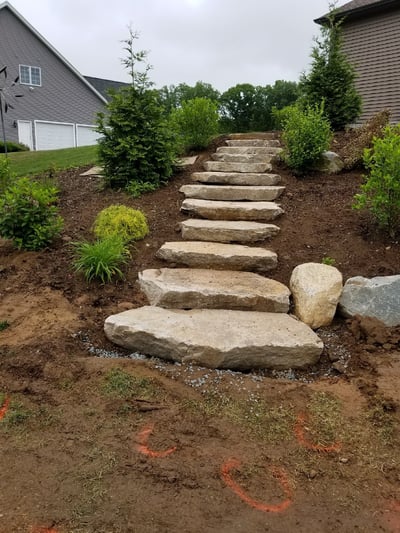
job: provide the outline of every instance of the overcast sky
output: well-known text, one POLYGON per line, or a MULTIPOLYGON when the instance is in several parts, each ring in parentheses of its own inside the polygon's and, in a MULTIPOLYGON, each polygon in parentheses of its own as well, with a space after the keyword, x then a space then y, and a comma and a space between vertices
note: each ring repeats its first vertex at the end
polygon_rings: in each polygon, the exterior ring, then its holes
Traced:
MULTIPOLYGON (((319 28, 312 20, 328 11, 328 0, 78 0, 10 0, 13 6, 70 62, 84 75, 125 81, 129 80, 120 60, 123 55, 121 40, 127 38, 129 25, 140 33, 137 49, 149 50, 148 61, 154 67, 149 76, 157 87, 184 82, 192 86, 199 80, 210 83, 221 92, 238 83, 250 83, 254 85, 272 84, 277 79, 297 81, 302 70, 307 69, 313 36, 319 35, 319 28)), ((341 0, 337 5, 343 5, 347 1, 341 0)))

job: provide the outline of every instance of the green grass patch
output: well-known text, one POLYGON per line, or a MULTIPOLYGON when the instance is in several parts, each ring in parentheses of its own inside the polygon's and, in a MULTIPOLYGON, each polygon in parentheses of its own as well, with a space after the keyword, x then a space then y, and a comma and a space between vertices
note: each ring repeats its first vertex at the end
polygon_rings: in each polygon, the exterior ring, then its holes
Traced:
POLYGON ((17 176, 36 175, 42 174, 55 169, 60 170, 75 168, 97 163, 97 145, 80 147, 55 150, 41 151, 33 151, 13 153, 9 153, 10 167, 11 172, 17 176))
POLYGON ((143 399, 150 399, 157 395, 157 390, 154 383, 151 379, 144 377, 137 377, 118 368, 112 368, 106 375, 102 387, 104 393, 114 398, 125 399, 125 400, 134 397, 139 397, 143 399))
POLYGON ((1 321, 0 322, 0 332, 6 330, 10 325, 10 324, 7 320, 3 320, 1 321))

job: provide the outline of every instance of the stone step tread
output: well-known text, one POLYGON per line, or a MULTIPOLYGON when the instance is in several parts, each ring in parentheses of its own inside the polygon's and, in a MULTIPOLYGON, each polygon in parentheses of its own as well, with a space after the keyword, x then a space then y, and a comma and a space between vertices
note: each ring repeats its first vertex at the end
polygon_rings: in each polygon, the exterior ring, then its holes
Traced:
POLYGON ((174 361, 197 364, 211 368, 240 369, 263 368, 284 369, 305 367, 317 362, 323 350, 323 343, 309 327, 286 314, 244 311, 204 309, 188 311, 147 306, 108 317, 103 328, 108 339, 120 346, 144 354, 174 361))
POLYGON ((279 184, 281 182, 281 178, 278 174, 258 173, 248 173, 226 172, 196 172, 191 174, 191 179, 197 182, 213 184, 222 184, 250 186, 271 186, 279 184))
POLYGON ((182 204, 181 211, 199 217, 214 220, 237 220, 268 221, 273 220, 284 213, 283 209, 279 205, 274 202, 258 202, 254 201, 250 202, 224 201, 194 199, 185 199, 182 204))
POLYGON ((203 164, 205 171, 214 172, 228 172, 251 173, 261 173, 268 172, 272 170, 272 165, 269 163, 248 163, 226 162, 212 161, 208 161, 203 164))
POLYGON ((277 154, 281 153, 283 149, 278 146, 221 146, 216 149, 216 153, 231 154, 245 154, 254 155, 263 154, 261 155, 268 154, 277 154))
POLYGON ((225 141, 227 146, 245 146, 252 147, 250 146, 267 147, 279 147, 281 142, 277 139, 229 139, 225 141))
POLYGON ((191 198, 228 201, 271 201, 276 199, 284 192, 285 188, 284 186, 248 186, 226 185, 205 185, 189 184, 181 187, 180 192, 184 194, 186 198, 191 198))
POLYGON ((261 241, 275 236, 279 233, 280 228, 273 224, 266 224, 249 221, 234 221, 218 220, 196 219, 189 219, 181 223, 182 233, 183 240, 196 240, 227 243, 233 242, 242 243, 252 243, 261 241))
POLYGON ((139 273, 139 283, 140 287, 147 297, 150 304, 162 307, 181 309, 230 309, 287 313, 289 309, 289 303, 290 291, 286 286, 278 282, 253 273, 237 271, 230 271, 199 269, 171 269, 166 268, 145 270, 139 273))
POLYGON ((230 244, 202 241, 179 241, 177 242, 166 242, 157 252, 155 256, 174 265, 184 266, 198 268, 214 268, 220 270, 237 270, 265 272, 277 267, 277 257, 276 253, 266 249, 257 247, 252 247, 236 244, 230 244))
POLYGON ((273 162, 276 158, 276 154, 248 154, 226 153, 222 153, 218 152, 211 155, 211 160, 218 162, 234 163, 253 164, 264 163, 269 164, 273 162))

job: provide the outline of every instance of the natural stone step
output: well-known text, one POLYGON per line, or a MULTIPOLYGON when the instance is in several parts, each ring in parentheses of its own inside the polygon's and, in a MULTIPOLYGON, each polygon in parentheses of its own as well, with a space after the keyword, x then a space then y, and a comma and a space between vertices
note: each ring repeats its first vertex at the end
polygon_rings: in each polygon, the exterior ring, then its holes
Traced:
POLYGON ((256 173, 247 173, 225 172, 196 172, 191 175, 191 180, 203 183, 216 184, 240 185, 249 186, 272 186, 281 183, 281 178, 278 174, 256 173))
POLYGON ((280 142, 276 139, 230 139, 226 141, 227 146, 249 146, 247 147, 253 146, 262 147, 269 146, 280 147, 280 142))
POLYGON ((150 304, 165 308, 186 309, 228 309, 284 313, 288 313, 290 292, 286 286, 278 282, 253 273, 236 271, 222 271, 202 269, 170 269, 166 268, 146 270, 138 274, 140 287, 147 297, 150 304))
POLYGON ((273 220, 279 216, 284 212, 280 206, 273 202, 240 202, 218 201, 195 199, 185 199, 182 204, 181 211, 202 218, 207 218, 211 220, 240 220, 263 221, 269 221, 273 220))
POLYGON ((252 243, 264 240, 273 237, 279 233, 280 229, 278 226, 271 224, 266 224, 248 221, 235 221, 196 219, 189 219, 181 223, 182 233, 183 240, 195 240, 228 243, 232 242, 243 243, 252 243))
POLYGON ((261 139, 265 140, 276 139, 277 137, 276 133, 272 131, 268 131, 264 132, 249 132, 243 133, 245 132, 232 133, 228 135, 228 139, 247 139, 245 140, 252 139, 261 139))
POLYGON ((205 170, 208 172, 228 172, 251 173, 262 173, 271 171, 272 167, 270 163, 249 163, 227 162, 212 161, 208 161, 203 164, 205 170))
POLYGON ((274 161, 277 155, 271 154, 248 154, 226 153, 222 153, 218 152, 211 155, 211 159, 214 161, 224 162, 231 163, 242 163, 246 164, 257 163, 265 163, 269 164, 274 161))
POLYGON ((196 185, 192 184, 181 186, 180 191, 188 198, 193 198, 209 200, 236 201, 272 201, 279 197, 286 188, 282 186, 240 186, 218 185, 196 185))
POLYGON ((279 154, 282 150, 282 148, 273 146, 263 146, 259 147, 249 146, 223 146, 217 148, 216 153, 233 154, 250 154, 255 155, 274 154, 279 154))
POLYGON ((106 319, 104 329, 107 337, 118 345, 133 351, 174 361, 193 363, 212 368, 248 369, 257 368, 284 369, 305 367, 317 363, 323 348, 323 343, 309 327, 286 314, 225 310, 169 310, 157 307, 147 306, 111 316, 106 319))
POLYGON ((182 241, 180 242, 167 242, 160 248, 156 254, 157 257, 166 261, 172 265, 193 267, 194 268, 213 268, 225 270, 238 270, 264 272, 277 267, 277 256, 274 252, 265 249, 234 244, 224 244, 212 242, 196 241, 182 241))

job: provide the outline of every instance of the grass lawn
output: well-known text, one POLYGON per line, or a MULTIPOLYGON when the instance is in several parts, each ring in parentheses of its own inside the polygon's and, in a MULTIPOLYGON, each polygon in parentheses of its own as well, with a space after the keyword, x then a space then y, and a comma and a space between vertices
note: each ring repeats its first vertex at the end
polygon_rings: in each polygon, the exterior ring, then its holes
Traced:
POLYGON ((73 148, 43 151, 33 151, 10 153, 9 155, 11 171, 18 176, 33 175, 37 175, 54 168, 58 170, 62 170, 92 164, 96 164, 97 160, 97 145, 73 148))

